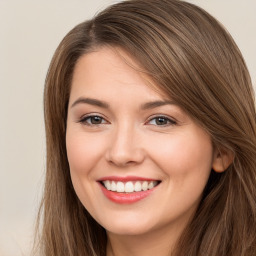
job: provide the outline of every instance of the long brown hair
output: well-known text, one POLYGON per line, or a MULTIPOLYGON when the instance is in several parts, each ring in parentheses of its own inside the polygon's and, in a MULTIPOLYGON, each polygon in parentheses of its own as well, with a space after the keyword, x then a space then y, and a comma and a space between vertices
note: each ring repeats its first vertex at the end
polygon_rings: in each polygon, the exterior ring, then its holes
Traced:
POLYGON ((202 200, 195 215, 178 241, 174 255, 185 256, 253 256, 256 251, 256 130, 254 93, 245 63, 237 46, 226 30, 210 15, 200 8, 186 2, 175 0, 129 0, 111 6, 92 19, 78 25, 67 34, 55 52, 46 79, 44 99, 47 148, 47 167, 45 187, 41 210, 42 219, 39 243, 41 254, 45 256, 105 256, 107 239, 104 228, 95 222, 77 198, 72 185, 67 158, 65 141, 67 110, 73 71, 78 59, 84 54, 105 45, 118 46, 125 50, 140 64, 141 72, 145 72, 155 84, 177 103, 197 122, 209 133, 215 146, 225 147, 234 153, 234 161, 224 173, 219 174, 213 171, 206 186, 202 200))

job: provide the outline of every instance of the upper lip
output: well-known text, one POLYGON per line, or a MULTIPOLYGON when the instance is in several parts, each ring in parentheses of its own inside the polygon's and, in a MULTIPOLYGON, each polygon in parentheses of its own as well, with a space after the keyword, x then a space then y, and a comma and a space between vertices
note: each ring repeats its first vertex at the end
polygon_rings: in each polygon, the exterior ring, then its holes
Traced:
POLYGON ((105 176, 107 177, 103 177, 98 180, 100 182, 108 180, 113 181, 119 181, 123 182, 134 181, 158 181, 160 180, 150 178, 135 176, 123 176, 125 177, 119 176, 105 176))

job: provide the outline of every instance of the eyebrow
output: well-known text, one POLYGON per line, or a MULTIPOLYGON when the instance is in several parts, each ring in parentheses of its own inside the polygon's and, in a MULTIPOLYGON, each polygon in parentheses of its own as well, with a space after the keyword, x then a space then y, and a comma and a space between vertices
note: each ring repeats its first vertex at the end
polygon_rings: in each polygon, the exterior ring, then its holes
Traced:
POLYGON ((72 109, 75 106, 79 104, 88 104, 108 109, 109 108, 109 104, 106 103, 106 102, 92 98, 85 98, 81 97, 77 99, 71 106, 72 109))
MULTIPOLYGON (((110 108, 109 104, 103 101, 96 99, 92 98, 88 98, 80 97, 71 105, 71 108, 79 104, 87 104, 97 106, 103 108, 108 109, 110 108)), ((166 105, 175 105, 175 101, 165 100, 163 101, 157 101, 147 102, 141 105, 141 109, 144 110, 151 109, 166 105)))
POLYGON ((144 103, 141 107, 142 110, 152 109, 155 108, 162 106, 169 105, 175 105, 175 102, 173 101, 167 100, 163 100, 165 101, 155 101, 144 103))

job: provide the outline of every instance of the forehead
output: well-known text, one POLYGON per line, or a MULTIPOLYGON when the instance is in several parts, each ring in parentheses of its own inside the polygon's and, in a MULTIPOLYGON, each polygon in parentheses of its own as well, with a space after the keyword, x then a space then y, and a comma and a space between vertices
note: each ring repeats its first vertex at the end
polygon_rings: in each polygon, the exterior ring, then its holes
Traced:
POLYGON ((79 59, 75 67, 72 81, 70 98, 83 94, 87 94, 89 93, 94 94, 100 91, 103 96, 109 94, 114 95, 119 93, 126 94, 132 94, 137 95, 138 93, 144 96, 155 98, 169 98, 162 91, 142 69, 134 59, 123 50, 119 48, 109 47, 104 47, 99 49, 98 49, 84 55, 79 59))

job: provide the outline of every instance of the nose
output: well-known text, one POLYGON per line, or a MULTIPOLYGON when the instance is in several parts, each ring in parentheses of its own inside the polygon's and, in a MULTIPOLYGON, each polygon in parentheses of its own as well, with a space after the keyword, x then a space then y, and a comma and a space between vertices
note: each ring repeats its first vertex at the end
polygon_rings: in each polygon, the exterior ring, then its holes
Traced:
POLYGON ((143 162, 145 157, 145 151, 143 148, 142 138, 136 130, 135 128, 126 126, 128 127, 119 127, 118 129, 114 130, 109 141, 109 145, 108 149, 106 153, 106 160, 110 163, 115 165, 119 167, 124 167, 131 166, 139 164, 143 162))

